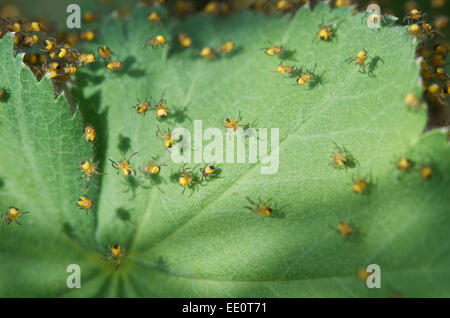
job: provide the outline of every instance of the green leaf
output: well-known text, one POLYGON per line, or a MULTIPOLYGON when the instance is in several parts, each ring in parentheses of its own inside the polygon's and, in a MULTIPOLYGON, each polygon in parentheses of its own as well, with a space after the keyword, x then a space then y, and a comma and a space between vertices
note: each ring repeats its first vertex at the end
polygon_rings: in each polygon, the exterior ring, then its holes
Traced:
MULTIPOLYGON (((318 5, 313 12, 302 8, 293 18, 244 12, 231 17, 215 17, 199 14, 178 23, 155 25, 145 19, 149 11, 138 7, 132 19, 123 23, 111 16, 104 18, 100 40, 90 46, 108 45, 124 65, 119 72, 110 72, 102 60, 79 71, 73 92, 84 121, 97 127, 98 137, 94 152, 105 175, 92 182, 90 188, 96 207, 88 217, 76 210, 74 204, 84 184, 79 178, 78 160, 89 158, 91 151, 82 138, 82 123, 78 111, 72 116, 63 96, 53 102, 50 82, 44 79, 38 85, 29 71, 20 67, 20 58, 12 59, 10 38, 1 41, 1 79, 11 88, 11 97, 2 111, 2 137, 0 175, 5 181, 0 200, 2 209, 13 204, 31 212, 21 228, 12 223, 0 245, 0 256, 8 258, 0 266, 21 268, 17 275, 0 274, 0 286, 16 284, 13 290, 0 287, 0 295, 48 296, 66 281, 65 267, 73 262, 82 266, 82 289, 64 292, 69 296, 240 297, 391 296, 399 292, 404 296, 449 296, 449 273, 447 197, 441 195, 448 189, 449 165, 446 161, 449 151, 445 135, 435 131, 421 138, 426 119, 426 113, 411 111, 402 99, 408 91, 420 95, 418 83, 419 67, 414 60, 415 42, 399 27, 371 30, 347 8, 330 11, 328 5, 318 5), (181 165, 172 162, 169 153, 155 135, 157 128, 185 127, 193 134, 193 120, 202 120, 203 130, 212 126, 222 129, 225 118, 235 118, 240 110, 244 122, 257 128, 280 128, 279 171, 273 175, 261 174, 261 163, 219 163, 220 177, 183 195, 177 180, 181 165), (296 80, 274 72, 281 59, 265 55, 260 48, 280 44, 293 54, 282 63, 316 69, 323 83, 309 89, 295 85, 296 80), (126 179, 115 172, 107 159, 117 160, 138 151, 130 165, 140 168, 153 157, 169 166, 162 166, 160 183, 150 182, 142 174, 126 179), (148 97, 158 100, 164 91, 171 114, 164 123, 150 114, 140 116, 131 106, 148 97), (382 289, 368 289, 357 276, 358 269, 372 263, 380 264, 382 273, 382 289), (329 165, 335 148, 333 141, 348 149, 359 163, 356 169, 340 170, 329 165), (205 46, 217 47, 231 38, 238 46, 235 54, 208 61, 198 57, 198 50, 205 46), (119 243, 129 254, 114 274, 114 264, 105 264, 96 259, 111 242, 119 243), (364 48, 374 58, 381 57, 371 76, 360 73, 357 65, 344 61, 364 48), (273 217, 254 214, 244 208, 247 196, 255 200, 271 201, 273 217), (322 20, 337 23, 336 41, 324 42, 317 39, 318 25, 322 20), (372 191, 363 196, 353 193, 351 183, 357 175, 372 179, 372 191), (170 46, 143 49, 143 40, 161 33, 170 39, 170 46), (182 31, 192 36, 194 47, 183 51, 176 48, 177 34, 182 31), (395 169, 396 161, 406 154, 415 164, 410 172, 402 174, 395 169), (340 221, 348 222, 356 232, 344 239, 336 229, 340 221), (418 169, 421 163, 431 165, 434 174, 430 180, 422 180, 418 169), (40 262, 54 262, 54 267, 43 274, 39 272, 40 262), (31 272, 35 289, 23 289, 31 272), (44 242, 37 248, 34 241, 38 238, 44 242)), ((198 176, 201 165, 190 164, 198 176)))

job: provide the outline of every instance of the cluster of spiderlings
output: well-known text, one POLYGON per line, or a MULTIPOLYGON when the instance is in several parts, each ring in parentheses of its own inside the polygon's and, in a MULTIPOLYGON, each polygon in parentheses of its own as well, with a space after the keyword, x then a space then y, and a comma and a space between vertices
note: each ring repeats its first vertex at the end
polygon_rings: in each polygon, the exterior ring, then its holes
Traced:
MULTIPOLYGON (((159 176, 161 169, 165 164, 158 163, 155 157, 144 165, 135 169, 131 163, 131 159, 138 153, 136 152, 128 157, 124 156, 122 159, 117 161, 109 159, 113 167, 117 172, 117 174, 121 174, 126 178, 132 175, 136 175, 136 169, 145 176, 151 179, 159 176)), ((216 167, 211 164, 208 164, 200 169, 201 175, 199 176, 184 165, 181 170, 178 177, 178 182, 183 189, 182 195, 188 189, 195 190, 197 186, 209 181, 217 176, 216 171, 216 167)), ((166 119, 170 113, 167 105, 167 101, 164 97, 165 91, 154 105, 147 100, 143 101, 138 100, 138 104, 133 106, 138 115, 144 116, 152 108, 158 120, 162 121, 166 119)), ((168 128, 163 132, 158 125, 156 132, 156 137, 161 140, 163 145, 166 150, 170 150, 180 139, 174 137, 172 130, 168 128)), ((241 117, 240 114, 237 120, 227 119, 225 122, 225 128, 231 128, 235 131, 240 125, 241 117)), ((82 162, 86 165, 92 167, 92 162, 82 162)), ((93 127, 88 126, 89 131, 93 133, 93 127)), ((91 141, 88 138, 88 133, 86 130, 86 140, 91 141)))
MULTIPOLYGON (((450 84, 448 76, 444 70, 443 65, 448 52, 448 44, 440 39, 444 36, 437 30, 433 29, 430 23, 427 22, 427 14, 415 8, 407 13, 404 19, 408 24, 407 28, 408 32, 419 40, 416 52, 416 57, 420 59, 421 74, 423 85, 423 90, 424 96, 430 106, 442 106, 446 104, 445 99, 449 92, 449 88, 450 84)), ((416 99, 410 94, 405 96, 405 100, 410 106, 414 107, 418 105, 416 99)))
MULTIPOLYGON (((332 159, 333 159, 332 164, 334 167, 339 169, 346 168, 353 168, 360 164, 355 157, 347 150, 343 147, 342 148, 335 143, 337 150, 336 152, 333 152, 332 159)), ((352 177, 351 188, 355 194, 368 194, 373 186, 373 182, 372 177, 362 177, 357 174, 352 177)), ((411 171, 415 165, 415 164, 412 160, 405 157, 401 157, 396 163, 396 167, 400 172, 405 173, 411 171)), ((433 170, 429 164, 420 164, 420 175, 423 180, 429 180, 433 174, 433 170)))
MULTIPOLYGON (((215 173, 216 169, 213 165, 209 164, 200 170, 201 174, 201 179, 193 172, 183 166, 178 181, 183 189, 182 195, 188 187, 190 189, 195 190, 196 186, 205 182, 206 182, 217 175, 215 173)), ((158 120, 163 121, 169 116, 170 112, 167 106, 167 101, 164 97, 165 92, 163 92, 158 102, 153 104, 147 100, 143 101, 138 100, 138 104, 132 106, 139 116, 140 115, 145 116, 150 109, 153 109, 158 120)), ((138 153, 136 152, 128 157, 124 156, 122 159, 117 161, 109 159, 113 167, 117 172, 117 174, 121 174, 126 178, 132 175, 136 175, 136 170, 131 163, 131 159, 138 153)), ((159 164, 154 156, 153 159, 137 169, 141 173, 150 179, 159 176, 161 168, 167 164, 159 164)), ((163 132, 158 125, 156 132, 156 137, 161 140, 165 149, 170 150, 179 140, 175 138, 170 128, 163 132)), ((95 133, 93 137, 88 134, 95 132, 95 131, 92 126, 87 126, 85 134, 87 142, 95 138, 95 133)), ((92 167, 92 162, 82 162, 86 165, 92 167)))
MULTIPOLYGON (((322 79, 316 72, 316 63, 312 69, 303 69, 303 66, 297 68, 291 65, 286 65, 281 62, 276 67, 277 72, 283 75, 287 75, 291 77, 296 77, 296 85, 303 86, 309 86, 309 88, 313 88, 318 84, 322 84, 322 79)), ((315 38, 325 42, 329 42, 334 40, 334 35, 336 31, 336 28, 334 24, 330 23, 326 26, 323 22, 319 25, 319 29, 315 38)), ((273 57, 277 56, 283 60, 289 53, 285 46, 277 45, 273 45, 273 46, 261 48, 266 55, 273 57)), ((354 61, 365 72, 365 62, 368 56, 367 51, 363 50, 358 52, 357 56, 348 58, 347 61, 354 61)))
POLYGON ((93 54, 87 53, 81 53, 74 47, 79 40, 90 41, 95 37, 93 31, 86 31, 79 34, 75 33, 69 34, 61 32, 55 36, 50 35, 52 31, 51 27, 41 20, 29 21, 23 18, 7 18, 0 20, 0 34, 2 38, 7 33, 12 33, 14 40, 14 50, 15 54, 24 53, 23 60, 29 67, 38 79, 48 75, 53 81, 66 82, 70 79, 70 76, 76 73, 79 67, 94 62, 95 58, 93 54))

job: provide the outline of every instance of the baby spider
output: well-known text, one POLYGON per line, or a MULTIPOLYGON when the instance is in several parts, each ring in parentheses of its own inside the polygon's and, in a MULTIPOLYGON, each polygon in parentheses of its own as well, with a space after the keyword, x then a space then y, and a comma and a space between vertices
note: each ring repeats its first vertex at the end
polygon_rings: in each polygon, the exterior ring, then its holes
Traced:
POLYGON ((89 125, 85 127, 84 136, 85 134, 85 140, 88 142, 94 142, 94 141, 96 138, 96 131, 94 127, 89 125))
POLYGON ((410 108, 414 108, 418 106, 420 102, 418 97, 412 93, 407 93, 404 97, 404 102, 408 104, 410 108))
POLYGON ((404 172, 408 171, 413 165, 414 163, 409 159, 405 157, 403 157, 397 161, 397 169, 404 172))
POLYGON ((358 162, 352 155, 345 147, 340 147, 337 143, 333 141, 334 144, 338 152, 334 152, 332 156, 333 160, 333 163, 334 167, 339 169, 343 168, 347 169, 348 168, 354 168, 358 162))
POLYGON ((301 86, 308 84, 310 89, 314 87, 317 84, 321 84, 321 80, 319 76, 315 74, 316 67, 317 65, 315 64, 313 69, 311 70, 307 70, 303 71, 303 65, 298 71, 299 76, 297 77, 296 82, 298 84, 294 84, 294 86, 300 85, 301 86))
POLYGON ((164 91, 161 97, 159 103, 155 104, 155 115, 156 115, 158 119, 164 119, 168 116, 169 110, 166 105, 167 105, 167 101, 163 98, 165 93, 164 91))
POLYGON ((276 69, 277 72, 284 75, 284 74, 291 75, 291 76, 294 75, 296 70, 294 66, 283 65, 283 64, 284 63, 280 62, 276 69))
POLYGON ((270 207, 265 203, 264 203, 260 200, 257 202, 252 201, 249 197, 246 197, 246 198, 251 205, 253 205, 253 207, 245 206, 245 208, 255 213, 264 215, 268 216, 272 216, 272 208, 270 207))
POLYGON ((181 187, 183 187, 182 195, 183 195, 187 187, 188 187, 194 190, 193 187, 194 187, 196 183, 193 179, 194 179, 194 176, 188 167, 186 169, 184 164, 181 171, 181 174, 178 181, 181 187))
POLYGON ((352 179, 352 189, 354 193, 359 194, 367 194, 371 192, 373 185, 372 176, 371 174, 369 178, 354 176, 352 179))
POLYGON ((357 194, 363 193, 365 190, 367 186, 367 182, 364 179, 356 178, 354 180, 353 178, 353 183, 352 187, 353 191, 357 194))
POLYGON ((161 22, 162 21, 162 17, 157 12, 153 11, 154 12, 151 12, 149 16, 148 15, 147 20, 152 21, 152 22, 157 24, 161 22))
POLYGON ((150 44, 152 47, 153 48, 157 47, 159 45, 163 47, 164 45, 169 43, 166 38, 162 35, 158 35, 152 38, 148 37, 144 43, 144 46, 146 46, 150 44))
POLYGON ((216 170, 215 166, 211 165, 212 164, 207 164, 204 168, 200 168, 200 170, 202 174, 202 180, 204 179, 206 180, 211 177, 216 176, 216 174, 214 174, 215 170, 216 170))
POLYGON ((117 61, 112 61, 107 64, 107 68, 112 71, 116 71, 122 68, 123 64, 120 61, 116 60, 117 61))
POLYGON ((173 135, 169 128, 166 133, 162 134, 161 130, 160 129, 158 125, 158 128, 156 132, 156 136, 162 141, 163 141, 164 147, 167 149, 172 148, 175 143, 180 140, 178 140, 173 138, 173 135))
POLYGON ((262 51, 263 49, 265 53, 270 56, 275 56, 277 55, 282 56, 284 52, 284 48, 281 46, 273 46, 271 47, 261 48, 262 51))
POLYGON ((232 131, 236 131, 239 127, 244 127, 248 126, 248 124, 244 125, 240 124, 240 123, 242 119, 240 111, 239 110, 238 117, 238 118, 235 122, 234 120, 230 118, 226 118, 225 121, 224 128, 225 128, 229 131, 234 130, 232 131))
POLYGON ((50 38, 45 40, 44 39, 43 48, 44 50, 48 52, 54 49, 56 46, 57 44, 55 39, 50 38))
POLYGON ((24 36, 22 41, 23 41, 24 46, 32 47, 34 45, 39 42, 39 35, 38 37, 35 33, 34 35, 28 35, 24 36))
POLYGON ((335 29, 334 30, 335 27, 333 23, 329 23, 328 25, 323 25, 323 19, 321 24, 319 24, 319 31, 317 34, 317 36, 320 40, 325 41, 330 41, 334 39, 335 29))
POLYGON ((423 180, 429 180, 431 177, 433 172, 431 167, 427 165, 423 165, 423 163, 420 168, 421 176, 423 180))
POLYGON ((101 57, 106 60, 110 58, 112 54, 112 52, 109 47, 104 45, 105 46, 99 46, 97 50, 101 57))
POLYGON ((419 25, 420 24, 412 24, 406 28, 408 32, 412 35, 416 37, 420 37, 421 35, 421 31, 422 31, 419 25))
POLYGON ((22 225, 18 220, 17 218, 21 215, 27 214, 30 212, 28 211, 22 212, 18 209, 14 207, 9 207, 7 212, 1 214, 2 224, 2 231, 4 231, 4 228, 5 224, 8 225, 14 221, 15 222, 20 225, 22 225))
POLYGON ((437 83, 432 83, 432 84, 425 88, 424 86, 424 90, 428 99, 435 103, 439 105, 444 105, 446 104, 446 100, 445 100, 447 92, 448 92, 448 86, 447 84, 445 88, 441 88, 437 83))
POLYGON ((63 72, 68 75, 72 75, 76 73, 77 71, 77 67, 74 65, 69 65, 69 64, 63 67, 63 72))
POLYGON ((192 44, 192 38, 188 36, 188 35, 184 33, 180 33, 178 36, 178 40, 181 47, 185 48, 189 48, 192 44))
POLYGON ((346 59, 346 62, 349 63, 353 61, 354 61, 356 65, 359 65, 360 69, 359 68, 359 72, 364 73, 364 74, 367 73, 365 67, 365 63, 368 57, 369 59, 370 57, 367 52, 364 48, 363 50, 359 51, 355 57, 350 57, 346 59))
POLYGON ((205 47, 200 50, 199 55, 204 58, 209 60, 213 60, 216 56, 215 52, 212 48, 208 47, 205 47))
POLYGON ((435 73, 436 71, 436 76, 438 80, 442 82, 446 82, 446 81, 448 78, 448 76, 445 71, 442 67, 437 67, 435 73))
POLYGON ((145 115, 147 111, 148 111, 150 107, 150 103, 146 100, 142 102, 141 102, 138 97, 137 102, 138 100, 138 104, 133 106, 133 107, 136 111, 138 114, 146 116, 145 115))
POLYGON ((127 158, 125 157, 125 153, 122 160, 117 162, 112 160, 113 159, 109 159, 111 162, 113 168, 117 170, 117 174, 121 173, 126 177, 127 177, 133 173, 136 175, 136 173, 135 169, 131 166, 130 167, 130 162, 131 158, 137 154, 137 152, 135 152, 127 158))
POLYGON ((159 174, 160 171, 162 166, 168 166, 165 164, 157 164, 156 158, 152 157, 152 161, 150 161, 146 164, 145 164, 143 168, 139 168, 139 171, 145 175, 148 176, 155 175, 159 174))
POLYGON ((89 30, 88 31, 82 32, 80 35, 80 39, 84 41, 88 42, 92 41, 95 37, 95 33, 93 31, 89 30))
POLYGON ((119 244, 115 244, 111 246, 109 246, 110 252, 102 257, 100 257, 101 260, 106 261, 112 260, 116 261, 115 271, 117 271, 120 265, 120 263, 121 259, 126 258, 127 254, 124 253, 125 249, 121 249, 121 247, 119 244))
POLYGON ((89 64, 94 62, 95 60, 95 58, 93 54, 89 53, 83 53, 78 56, 77 57, 77 62, 79 66, 81 66, 89 64))
POLYGON ((427 14, 416 9, 413 9, 409 11, 404 18, 404 21, 407 21, 409 25, 412 21, 416 21, 418 23, 423 22, 426 18, 427 14))
POLYGON ((80 164, 81 172, 84 172, 84 174, 82 174, 81 178, 87 177, 87 187, 89 186, 90 178, 95 174, 102 175, 102 173, 101 173, 96 170, 98 163, 93 163, 93 159, 88 160, 83 160, 80 164))
POLYGON ((347 237, 353 233, 353 229, 352 228, 348 223, 344 222, 340 222, 337 227, 338 232, 344 237, 347 237))
POLYGON ((446 45, 444 44, 438 43, 433 46, 433 47, 435 54, 440 55, 445 57, 447 55, 448 49, 446 45))
POLYGON ((93 206, 94 205, 93 201, 86 196, 84 195, 82 195, 82 196, 78 198, 77 203, 78 208, 86 210, 86 214, 87 216, 89 211, 93 206))
POLYGON ((220 45, 219 50, 221 53, 228 54, 232 52, 235 46, 234 42, 232 41, 226 41, 226 42, 220 45))

